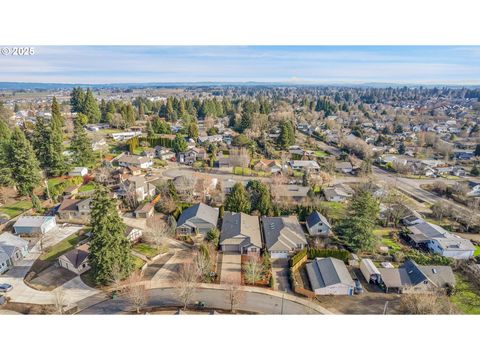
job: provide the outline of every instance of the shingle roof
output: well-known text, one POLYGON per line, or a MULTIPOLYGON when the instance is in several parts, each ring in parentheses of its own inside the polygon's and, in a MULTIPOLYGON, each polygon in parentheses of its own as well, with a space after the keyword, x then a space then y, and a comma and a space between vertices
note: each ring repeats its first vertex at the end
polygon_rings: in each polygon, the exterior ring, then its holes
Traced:
POLYGON ((317 211, 313 211, 306 219, 306 221, 309 227, 311 227, 321 222, 327 226, 329 228, 331 228, 331 226, 328 221, 322 214, 317 211))
POLYGON ((3 232, 5 233, 0 234, 0 248, 10 257, 13 255, 16 250, 20 248, 20 249, 26 247, 24 246, 28 246, 28 242, 13 234, 7 232, 3 232))
POLYGON ((69 251, 61 256, 63 258, 67 260, 76 268, 77 268, 88 258, 89 254, 89 248, 88 244, 85 244, 80 246, 69 251))
POLYGON ((298 245, 308 245, 303 230, 296 217, 292 215, 287 217, 262 217, 262 223, 266 247, 268 250, 281 251, 291 251, 297 248, 298 245))
POLYGON ((216 226, 218 221, 219 211, 217 208, 214 208, 202 203, 199 203, 188 208, 184 210, 178 219, 177 226, 180 226, 186 223, 191 219, 195 217, 199 218, 215 226, 216 226))
POLYGON ((313 290, 326 287, 337 284, 345 284, 350 286, 354 286, 354 282, 343 261, 332 257, 328 258, 317 258, 306 265, 307 273, 313 290))
POLYGON ((252 244, 260 248, 262 247, 262 243, 258 216, 253 216, 242 213, 225 212, 223 219, 222 228, 220 236, 220 244, 236 244, 244 246, 250 244, 252 244), (246 239, 242 238, 246 236, 246 239))
POLYGON ((14 225, 14 227, 40 227, 45 223, 49 221, 55 217, 49 216, 23 216, 18 219, 14 225))

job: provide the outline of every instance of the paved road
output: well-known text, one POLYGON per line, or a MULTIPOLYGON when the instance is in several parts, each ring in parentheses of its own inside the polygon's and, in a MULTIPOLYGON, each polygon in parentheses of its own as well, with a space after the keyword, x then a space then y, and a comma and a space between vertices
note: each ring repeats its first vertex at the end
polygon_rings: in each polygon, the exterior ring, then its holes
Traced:
MULTIPOLYGON (((255 292, 242 291, 239 303, 236 310, 262 314, 321 314, 316 309, 308 307, 300 303, 284 298, 283 293, 277 296, 255 292)), ((204 301, 207 308, 230 310, 229 291, 218 289, 196 289, 193 297, 191 303, 198 301, 204 301)), ((147 307, 182 307, 174 288, 160 288, 148 290, 148 299, 147 307)), ((128 302, 122 299, 108 299, 80 312, 80 314, 116 314, 125 312, 132 309, 128 302)))
MULTIPOLYGON (((39 304, 51 304, 55 303, 55 297, 53 292, 36 290, 28 286, 24 282, 24 278, 33 264, 42 253, 40 249, 41 243, 39 240, 30 250, 29 254, 5 274, 0 276, 0 282, 11 284, 14 288, 7 294, 11 301, 24 303, 39 304)), ((98 290, 93 289, 84 284, 82 280, 78 276, 56 288, 62 291, 66 305, 74 303, 82 299, 96 294, 98 290)), ((78 226, 68 226, 66 227, 59 227, 51 231, 45 235, 42 242, 44 248, 52 246, 78 231, 82 228, 78 226)))

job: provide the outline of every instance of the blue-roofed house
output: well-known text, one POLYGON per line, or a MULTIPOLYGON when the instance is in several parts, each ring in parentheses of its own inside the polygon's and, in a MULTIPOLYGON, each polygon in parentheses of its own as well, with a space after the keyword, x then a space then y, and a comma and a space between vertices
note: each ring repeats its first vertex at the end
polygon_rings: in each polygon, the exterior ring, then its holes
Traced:
POLYGON ((311 236, 328 236, 331 231, 331 226, 326 218, 321 214, 317 211, 313 211, 306 219, 306 225, 308 232, 311 236))

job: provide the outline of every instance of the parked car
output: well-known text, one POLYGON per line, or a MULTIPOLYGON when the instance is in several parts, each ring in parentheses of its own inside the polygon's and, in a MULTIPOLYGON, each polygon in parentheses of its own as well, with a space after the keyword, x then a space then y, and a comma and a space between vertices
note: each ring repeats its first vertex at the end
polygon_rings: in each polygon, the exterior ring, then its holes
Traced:
POLYGON ((357 294, 361 294, 365 291, 364 290, 359 280, 357 279, 354 280, 355 284, 354 293, 357 294))
POLYGON ((0 292, 7 292, 12 290, 13 289, 12 285, 4 283, 2 284, 0 284, 0 292))

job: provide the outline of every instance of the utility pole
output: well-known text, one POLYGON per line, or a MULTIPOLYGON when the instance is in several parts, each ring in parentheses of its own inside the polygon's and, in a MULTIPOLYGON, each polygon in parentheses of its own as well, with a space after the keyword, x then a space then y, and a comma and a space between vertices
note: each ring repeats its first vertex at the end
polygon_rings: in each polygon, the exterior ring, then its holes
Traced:
POLYGON ((387 308, 389 301, 386 301, 384 307, 383 315, 386 315, 387 309, 387 308))

